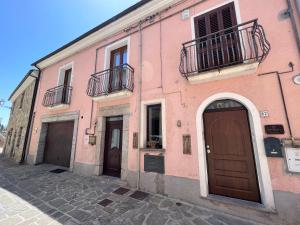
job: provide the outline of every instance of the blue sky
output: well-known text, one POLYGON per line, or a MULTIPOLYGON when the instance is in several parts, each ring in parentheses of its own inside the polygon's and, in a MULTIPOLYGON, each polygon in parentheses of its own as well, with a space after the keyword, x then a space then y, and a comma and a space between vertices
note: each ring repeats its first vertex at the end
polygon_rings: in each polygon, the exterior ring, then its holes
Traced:
MULTIPOLYGON (((130 6, 139 1, 137 0, 0 0, 0 27, 1 31, 0 40, 0 99, 7 100, 10 94, 22 79, 30 68, 31 63, 42 57, 72 40, 130 6)), ((0 108, 0 118, 2 118, 2 123, 7 124, 9 115, 9 110, 4 108, 0 108)), ((6 105, 10 105, 7 101, 6 105)))

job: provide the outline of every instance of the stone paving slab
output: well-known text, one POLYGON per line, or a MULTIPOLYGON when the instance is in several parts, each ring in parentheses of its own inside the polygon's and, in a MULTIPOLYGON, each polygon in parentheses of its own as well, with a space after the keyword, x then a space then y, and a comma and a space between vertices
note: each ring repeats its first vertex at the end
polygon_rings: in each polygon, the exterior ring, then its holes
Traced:
POLYGON ((86 177, 77 175, 69 172, 64 172, 59 174, 49 173, 50 170, 56 169, 56 166, 43 164, 38 166, 21 165, 17 165, 1 157, 0 158, 0 225, 81 225, 189 225, 264 225, 258 223, 193 205, 158 195, 150 194, 143 200, 140 200, 129 197, 136 191, 127 187, 118 179, 104 176, 96 177, 86 177), (130 190, 122 195, 114 193, 120 187, 127 188, 130 190), (104 207, 97 204, 106 198, 112 201, 104 207))

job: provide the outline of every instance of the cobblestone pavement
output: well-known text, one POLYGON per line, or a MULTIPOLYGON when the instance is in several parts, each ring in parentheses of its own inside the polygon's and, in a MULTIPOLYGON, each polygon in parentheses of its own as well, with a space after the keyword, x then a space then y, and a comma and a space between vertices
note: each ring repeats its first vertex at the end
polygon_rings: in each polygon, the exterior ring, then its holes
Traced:
POLYGON ((150 194, 143 200, 138 200, 131 197, 134 192, 131 188, 128 192, 122 188, 118 194, 112 192, 125 185, 118 179, 104 176, 98 177, 84 177, 68 172, 56 174, 48 172, 57 167, 49 165, 30 166, 28 165, 16 165, 0 157, 0 225, 37 225, 58 224, 75 225, 79 224, 88 225, 198 225, 258 225, 258 224, 225 214, 196 206, 158 195, 150 194), (102 202, 108 204, 105 207, 97 204, 106 199, 110 199, 102 202))

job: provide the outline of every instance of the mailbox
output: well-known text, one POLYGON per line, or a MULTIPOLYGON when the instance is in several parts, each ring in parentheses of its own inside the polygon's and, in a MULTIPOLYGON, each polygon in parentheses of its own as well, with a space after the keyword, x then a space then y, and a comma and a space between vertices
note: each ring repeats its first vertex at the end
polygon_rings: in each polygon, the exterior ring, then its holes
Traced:
POLYGON ((264 139, 264 142, 266 154, 267 157, 283 157, 282 150, 282 145, 280 139, 273 137, 268 137, 264 139))
POLYGON ((288 170, 290 172, 296 173, 300 173, 300 148, 286 148, 285 151, 286 158, 288 170))

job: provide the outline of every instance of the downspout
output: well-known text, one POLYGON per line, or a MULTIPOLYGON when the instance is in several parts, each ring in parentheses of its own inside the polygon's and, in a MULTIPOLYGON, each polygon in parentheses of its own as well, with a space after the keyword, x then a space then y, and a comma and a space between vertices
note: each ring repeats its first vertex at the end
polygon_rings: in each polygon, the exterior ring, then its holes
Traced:
POLYGON ((287 0, 288 9, 286 9, 288 10, 284 13, 290 17, 292 27, 295 37, 296 40, 299 53, 300 53, 300 39, 299 32, 297 28, 296 20, 294 12, 292 7, 291 0, 287 0))
POLYGON ((139 26, 139 67, 138 86, 138 105, 137 103, 138 111, 137 109, 138 115, 138 142, 137 157, 138 169, 137 186, 138 191, 140 188, 140 163, 141 155, 140 157, 141 145, 141 104, 141 100, 142 82, 142 52, 143 54, 142 47, 142 21, 140 21, 139 26))
MULTIPOLYGON (((85 134, 88 135, 95 135, 96 129, 96 122, 93 127, 93 124, 94 105, 94 101, 92 98, 91 105, 90 122, 89 128, 86 128, 85 130, 85 134), (91 133, 92 127, 93 129, 93 130, 91 133)), ((94 69, 94 73, 98 72, 97 71, 97 66, 98 56, 98 52, 99 48, 97 48, 96 51, 95 62, 94 69)))
POLYGON ((294 72, 294 65, 291 61, 288 65, 291 69, 287 71, 282 72, 276 71, 269 72, 265 73, 258 74, 258 76, 262 76, 267 75, 276 74, 277 79, 280 91, 282 101, 285 115, 288 128, 289 134, 290 135, 289 138, 290 138, 292 142, 292 146, 294 146, 295 140, 295 136, 294 138, 293 133, 291 127, 289 116, 286 103, 285 97, 283 89, 282 82, 280 76, 283 74, 285 74, 294 72))
POLYGON ((32 132, 33 122, 33 117, 35 105, 36 98, 39 84, 41 71, 40 68, 39 69, 37 65, 34 66, 38 69, 38 73, 37 77, 30 74, 31 77, 35 78, 35 84, 33 94, 30 111, 29 115, 29 119, 26 131, 22 153, 21 159, 19 163, 20 164, 24 163, 25 159, 27 156, 29 145, 30 141, 29 140, 32 132))

